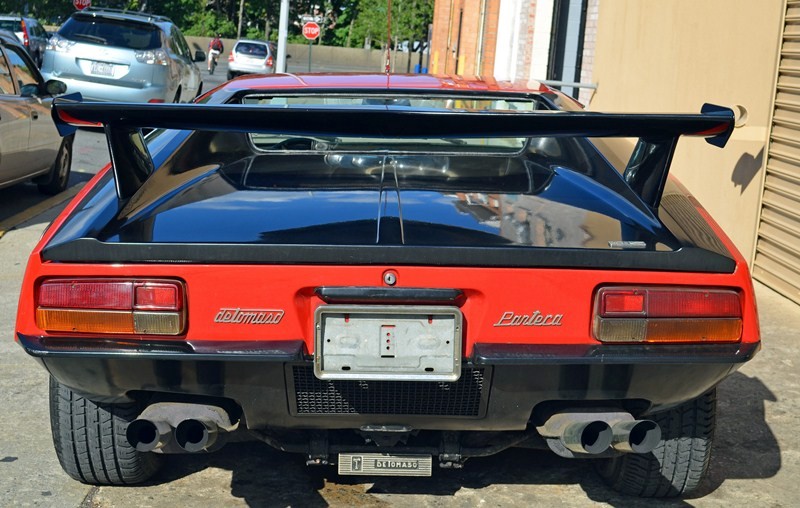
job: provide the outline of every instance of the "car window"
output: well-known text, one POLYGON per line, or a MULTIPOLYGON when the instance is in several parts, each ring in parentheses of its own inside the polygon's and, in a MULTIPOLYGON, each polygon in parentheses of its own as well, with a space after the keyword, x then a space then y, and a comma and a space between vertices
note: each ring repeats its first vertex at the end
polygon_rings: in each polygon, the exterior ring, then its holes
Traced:
MULTIPOLYGON (((287 95, 271 95, 254 94, 241 98, 242 104, 289 108, 294 107, 316 106, 324 108, 371 107, 415 108, 431 110, 484 111, 532 111, 538 109, 539 104, 535 100, 494 98, 476 98, 436 96, 425 97, 421 96, 384 95, 356 96, 338 95, 326 96, 307 94, 293 96, 287 95)), ((326 143, 326 150, 344 151, 355 150, 374 150, 387 149, 450 152, 478 151, 487 152, 518 152, 524 148, 527 139, 518 137, 458 138, 439 139, 431 138, 421 139, 336 137, 335 143, 326 143)), ((256 149, 267 151, 284 149, 286 143, 295 144, 291 141, 296 137, 289 134, 272 134, 252 133, 250 137, 256 149)))
POLYGON ((34 84, 38 86, 39 82, 32 69, 32 65, 27 58, 22 55, 17 48, 7 47, 7 53, 10 63, 14 70, 14 73, 19 89, 26 85, 34 84))
POLYGON ((72 41, 142 50, 156 49, 161 47, 161 30, 153 24, 125 20, 106 18, 98 18, 86 16, 73 16, 59 29, 58 34, 63 37, 72 41))
POLYGON ((179 30, 175 27, 173 27, 172 32, 172 37, 174 40, 174 44, 173 48, 175 51, 177 53, 188 58, 190 57, 190 51, 187 43, 179 30))
POLYGON ((21 22, 18 20, 0 20, 0 29, 7 30, 13 32, 18 32, 22 31, 21 26, 21 22))
POLYGON ((240 42, 236 47, 236 52, 244 55, 263 58, 267 56, 267 48, 265 44, 254 43, 244 42, 240 42))
POLYGON ((4 94, 11 95, 15 94, 12 78, 7 61, 4 55, 0 52, 0 93, 4 94))

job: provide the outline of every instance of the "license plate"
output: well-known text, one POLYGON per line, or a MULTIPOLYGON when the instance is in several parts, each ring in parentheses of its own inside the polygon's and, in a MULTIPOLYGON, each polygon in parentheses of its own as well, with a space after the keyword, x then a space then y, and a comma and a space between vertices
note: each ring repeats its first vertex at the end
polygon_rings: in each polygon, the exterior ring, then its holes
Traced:
POLYGON ((318 308, 315 315, 315 375, 320 379, 437 381, 456 382, 461 373, 462 314, 458 308, 441 306, 384 306, 326 305, 318 308))
POLYGON ((114 74, 114 65, 110 63, 100 62, 92 62, 90 68, 92 74, 102 76, 107 76, 112 77, 114 74))
POLYGON ((428 455, 395 455, 376 453, 364 453, 358 454, 340 453, 338 457, 338 474, 343 475, 389 476, 432 476, 432 457, 428 455))

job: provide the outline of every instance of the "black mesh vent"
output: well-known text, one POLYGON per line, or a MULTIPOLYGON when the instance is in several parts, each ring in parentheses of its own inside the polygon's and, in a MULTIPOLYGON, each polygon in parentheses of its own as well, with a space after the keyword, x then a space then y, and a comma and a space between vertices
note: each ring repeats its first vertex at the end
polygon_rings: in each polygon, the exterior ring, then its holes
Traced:
POLYGON ((479 416, 484 386, 484 368, 464 368, 459 380, 454 382, 377 381, 323 380, 316 379, 311 366, 293 366, 293 374, 297 414, 377 414, 400 415, 479 416))

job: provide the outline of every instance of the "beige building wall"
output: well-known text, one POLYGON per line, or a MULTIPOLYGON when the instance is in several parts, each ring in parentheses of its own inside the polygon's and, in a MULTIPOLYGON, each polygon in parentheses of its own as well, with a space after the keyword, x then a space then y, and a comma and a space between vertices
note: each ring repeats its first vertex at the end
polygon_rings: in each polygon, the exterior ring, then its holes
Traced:
POLYGON ((599 85, 588 109, 600 111, 641 112, 699 112, 704 102, 726 105, 743 105, 749 114, 746 126, 735 130, 726 148, 721 150, 700 139, 683 138, 679 143, 672 170, 714 217, 749 261, 754 251, 772 106, 785 0, 600 0, 597 24, 597 38, 592 81, 599 85))

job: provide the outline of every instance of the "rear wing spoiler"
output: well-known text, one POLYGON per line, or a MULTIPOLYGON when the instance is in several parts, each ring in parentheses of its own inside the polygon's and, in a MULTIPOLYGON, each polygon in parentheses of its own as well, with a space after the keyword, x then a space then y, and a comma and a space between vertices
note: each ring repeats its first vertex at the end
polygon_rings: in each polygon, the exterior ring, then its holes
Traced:
POLYGON ((155 169, 141 132, 142 128, 270 133, 291 135, 417 138, 570 137, 632 137, 640 138, 624 173, 625 181, 647 205, 654 209, 658 206, 679 136, 700 136, 715 146, 724 147, 734 128, 734 112, 728 108, 706 104, 699 114, 618 114, 583 112, 561 112, 469 111, 430 109, 415 109, 404 106, 331 107, 327 106, 257 106, 234 104, 219 105, 98 103, 83 102, 75 95, 55 99, 52 116, 62 136, 70 135, 79 127, 103 127, 107 136, 119 199, 129 199, 155 169))

